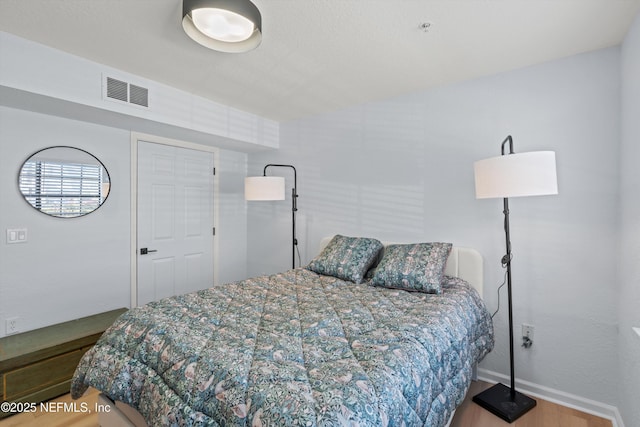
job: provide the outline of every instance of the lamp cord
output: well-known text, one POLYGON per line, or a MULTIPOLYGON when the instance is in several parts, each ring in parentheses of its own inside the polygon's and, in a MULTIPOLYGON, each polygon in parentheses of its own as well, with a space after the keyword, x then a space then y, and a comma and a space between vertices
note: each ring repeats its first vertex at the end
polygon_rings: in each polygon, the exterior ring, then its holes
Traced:
POLYGON ((507 271, 506 268, 509 263, 513 257, 513 253, 512 255, 508 258, 507 259, 508 255, 506 255, 502 258, 501 263, 502 267, 506 270, 505 271, 502 284, 498 287, 497 292, 498 297, 497 301, 497 308, 493 314, 491 316, 492 320, 493 319, 500 309, 500 293, 501 289, 505 286, 506 282, 507 271))

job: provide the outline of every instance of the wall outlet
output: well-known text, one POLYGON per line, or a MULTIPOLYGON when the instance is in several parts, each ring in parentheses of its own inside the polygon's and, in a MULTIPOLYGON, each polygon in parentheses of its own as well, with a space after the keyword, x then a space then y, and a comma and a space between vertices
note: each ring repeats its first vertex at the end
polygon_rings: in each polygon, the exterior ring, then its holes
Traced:
POLYGON ((18 317, 14 317, 10 318, 6 319, 5 331, 6 335, 16 334, 16 333, 20 332, 20 318, 18 317))
POLYGON ((526 324, 522 324, 522 336, 523 342, 522 346, 526 348, 530 348, 533 344, 534 330, 534 326, 532 325, 526 324))
POLYGON ((526 324, 522 324, 522 335, 523 337, 527 337, 531 340, 533 340, 534 330, 534 326, 532 325, 526 324))

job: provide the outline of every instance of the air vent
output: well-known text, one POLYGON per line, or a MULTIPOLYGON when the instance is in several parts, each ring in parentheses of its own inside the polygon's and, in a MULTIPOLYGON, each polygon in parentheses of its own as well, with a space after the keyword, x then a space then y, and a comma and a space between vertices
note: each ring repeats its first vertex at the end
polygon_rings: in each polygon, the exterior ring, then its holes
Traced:
POLYGON ((128 102, 128 83, 109 77, 107 77, 107 97, 113 99, 128 102))
POLYGON ((130 84, 129 88, 130 96, 129 102, 133 104, 139 105, 144 107, 148 107, 148 89, 146 88, 130 84))
POLYGON ((149 105, 149 93, 148 89, 140 86, 128 83, 128 82, 110 77, 106 77, 104 80, 105 83, 103 87, 104 91, 104 98, 124 102, 147 108, 149 105))

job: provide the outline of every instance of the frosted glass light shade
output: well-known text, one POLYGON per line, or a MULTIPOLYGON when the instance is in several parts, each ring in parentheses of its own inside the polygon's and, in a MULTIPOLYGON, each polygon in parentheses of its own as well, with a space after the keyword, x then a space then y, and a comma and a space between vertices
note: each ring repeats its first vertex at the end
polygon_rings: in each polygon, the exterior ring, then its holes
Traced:
POLYGON ((245 200, 253 201, 285 200, 285 181, 284 177, 268 176, 259 176, 255 177, 245 177, 245 200))
POLYGON ((487 198, 506 198, 526 196, 547 195, 558 194, 556 170, 555 151, 537 151, 504 155, 474 162, 476 198, 480 199, 487 198))
POLYGON ((211 38, 225 42, 240 42, 249 38, 252 34, 254 30, 254 24, 248 19, 236 13, 224 9, 214 8, 200 8, 192 11, 192 19, 195 27, 207 36, 211 38))

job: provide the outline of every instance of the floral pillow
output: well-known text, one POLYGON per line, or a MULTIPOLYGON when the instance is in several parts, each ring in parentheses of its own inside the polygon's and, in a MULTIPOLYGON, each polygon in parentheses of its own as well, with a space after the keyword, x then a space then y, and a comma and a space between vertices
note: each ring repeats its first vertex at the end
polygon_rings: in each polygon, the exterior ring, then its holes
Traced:
POLYGON ((453 244, 447 243, 435 242, 433 243, 401 244, 395 244, 387 246, 382 259, 376 269, 371 283, 376 286, 438 294, 441 293, 441 286, 448 257, 453 244))
POLYGON ((358 283, 362 282, 367 271, 374 263, 377 259, 379 254, 383 248, 382 243, 376 239, 355 237, 348 237, 340 235, 336 235, 316 258, 310 262, 306 268, 319 274, 327 275, 358 283))

